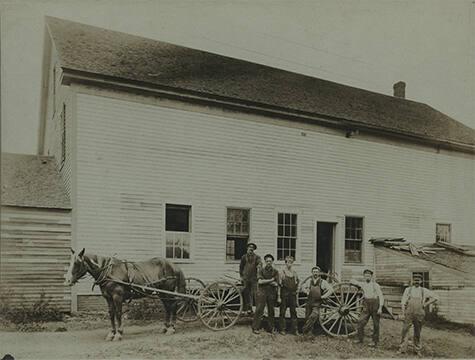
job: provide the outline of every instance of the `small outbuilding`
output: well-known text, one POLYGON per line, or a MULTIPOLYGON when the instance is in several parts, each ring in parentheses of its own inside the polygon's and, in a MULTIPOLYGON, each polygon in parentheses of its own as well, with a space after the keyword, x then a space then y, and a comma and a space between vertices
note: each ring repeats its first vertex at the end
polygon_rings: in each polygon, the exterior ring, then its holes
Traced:
POLYGON ((475 271, 475 264, 474 247, 468 246, 455 246, 441 242, 429 245, 416 247, 411 244, 412 250, 407 250, 403 247, 396 246, 386 243, 374 243, 375 264, 378 281, 384 288, 387 307, 395 314, 399 314, 401 310, 400 302, 404 288, 411 283, 413 277, 416 273, 423 275, 423 286, 432 290, 439 296, 440 300, 436 307, 431 310, 449 321, 466 324, 475 324, 475 279, 473 275, 475 271))
POLYGON ((28 306, 38 301, 43 293, 49 304, 68 313, 71 308, 71 297, 70 288, 64 285, 64 276, 70 259, 71 231, 71 210, 70 201, 54 158, 46 156, 1 153, 1 221, 0 262, 0 293, 10 306, 28 306))

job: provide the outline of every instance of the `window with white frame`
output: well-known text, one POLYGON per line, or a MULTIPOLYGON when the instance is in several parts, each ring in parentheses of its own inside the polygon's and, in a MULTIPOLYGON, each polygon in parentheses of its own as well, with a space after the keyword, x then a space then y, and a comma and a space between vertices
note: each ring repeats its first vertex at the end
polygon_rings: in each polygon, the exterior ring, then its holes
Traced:
POLYGON ((450 243, 451 241, 451 225, 449 224, 443 224, 439 223, 437 224, 436 225, 436 242, 445 242, 450 243))
POLYGON ((226 260, 239 260, 246 253, 246 249, 250 234, 250 209, 232 208, 227 208, 227 225, 226 248, 226 260))
POLYGON ((362 263, 362 253, 363 231, 363 217, 345 217, 345 263, 362 263))
POLYGON ((166 204, 166 225, 165 223, 166 231, 166 258, 173 259, 190 259, 191 225, 191 206, 189 205, 166 204))
POLYGON ((277 247, 277 260, 284 260, 286 256, 292 256, 295 260, 296 258, 297 232, 297 214, 293 213, 278 213, 278 221, 277 228, 278 226, 277 247))

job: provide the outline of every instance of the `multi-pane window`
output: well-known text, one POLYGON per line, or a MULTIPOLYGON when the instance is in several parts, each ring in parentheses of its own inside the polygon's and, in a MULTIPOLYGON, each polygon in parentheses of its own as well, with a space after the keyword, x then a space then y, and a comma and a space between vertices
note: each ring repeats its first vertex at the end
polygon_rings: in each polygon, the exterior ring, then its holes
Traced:
POLYGON ((65 162, 66 156, 66 107, 64 103, 63 106, 60 118, 61 126, 61 168, 62 168, 65 162))
POLYGON ((295 260, 296 258, 297 228, 297 214, 287 213, 278 213, 278 225, 277 248, 277 260, 284 260, 286 256, 293 256, 295 260))
POLYGON ((362 262, 362 252, 363 230, 363 217, 345 217, 345 262, 350 263, 358 263, 362 262))
POLYGON ((451 228, 450 224, 436 224, 436 242, 446 242, 450 243, 451 241, 451 228))
POLYGON ((166 204, 166 258, 175 259, 189 259, 190 257, 191 221, 191 206, 187 205, 166 204))
POLYGON ((421 286, 429 289, 430 287, 430 285, 429 272, 412 272, 412 280, 414 280, 414 276, 416 275, 420 275, 422 278, 422 282, 421 286))
POLYGON ((227 226, 226 249, 226 260, 238 260, 245 254, 250 232, 249 230, 250 226, 250 209, 228 208, 227 211, 227 226))

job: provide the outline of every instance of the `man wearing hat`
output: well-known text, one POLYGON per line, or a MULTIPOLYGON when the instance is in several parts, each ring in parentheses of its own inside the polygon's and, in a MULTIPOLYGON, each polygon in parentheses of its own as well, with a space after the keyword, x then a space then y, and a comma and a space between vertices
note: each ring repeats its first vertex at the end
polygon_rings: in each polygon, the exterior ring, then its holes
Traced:
POLYGON ((265 266, 258 268, 257 279, 256 311, 252 327, 254 333, 258 334, 260 329, 265 307, 267 306, 267 316, 269 327, 271 332, 274 332, 274 316, 275 318, 274 308, 276 303, 279 283, 279 275, 278 270, 273 267, 274 256, 270 254, 266 254, 264 257, 265 266))
POLYGON ((421 349, 420 336, 425 314, 425 308, 431 304, 437 302, 439 299, 437 295, 428 289, 421 286, 422 282, 422 274, 414 274, 413 279, 413 285, 405 289, 401 300, 402 316, 404 319, 402 330, 401 341, 399 352, 404 353, 407 347, 407 336, 411 325, 414 325, 414 345, 417 355, 421 355, 421 349))
POLYGON ((239 271, 243 287, 243 311, 247 311, 249 315, 252 314, 252 306, 255 301, 256 292, 257 288, 257 273, 258 269, 262 264, 261 257, 254 253, 258 246, 254 243, 250 242, 247 245, 247 252, 241 258, 239 271))
POLYGON ((380 286, 373 280, 373 271, 369 269, 363 270, 364 281, 362 282, 351 279, 350 282, 357 285, 363 289, 363 311, 358 322, 357 338, 356 343, 363 343, 364 335, 364 328, 368 322, 370 317, 373 319, 373 333, 371 347, 376 347, 379 341, 380 317, 384 303, 384 298, 380 286))
POLYGON ((333 292, 333 287, 325 280, 321 278, 321 270, 319 266, 314 266, 311 270, 312 276, 310 283, 307 289, 304 289, 308 294, 306 305, 305 314, 305 322, 303 328, 303 333, 308 334, 314 329, 315 323, 319 321, 320 312, 320 308, 324 300, 330 296, 333 292))

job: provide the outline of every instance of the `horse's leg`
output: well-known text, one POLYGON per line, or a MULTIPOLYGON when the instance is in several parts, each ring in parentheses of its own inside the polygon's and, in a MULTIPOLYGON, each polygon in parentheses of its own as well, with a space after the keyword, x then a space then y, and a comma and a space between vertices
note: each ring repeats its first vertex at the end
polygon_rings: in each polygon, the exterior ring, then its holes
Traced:
POLYGON ((106 340, 109 341, 113 340, 114 337, 116 332, 115 322, 115 318, 114 303, 110 297, 106 297, 110 317, 111 325, 111 330, 106 337, 106 340))
POLYGON ((117 329, 114 336, 113 341, 117 341, 122 340, 123 331, 122 322, 122 306, 123 298, 122 294, 116 292, 113 296, 113 300, 115 312, 115 318, 117 326, 117 329))

